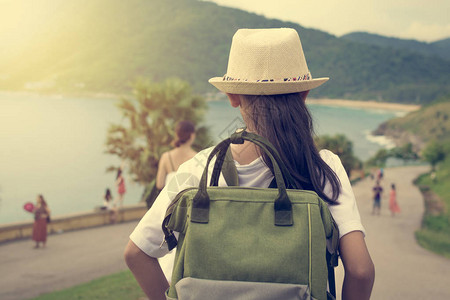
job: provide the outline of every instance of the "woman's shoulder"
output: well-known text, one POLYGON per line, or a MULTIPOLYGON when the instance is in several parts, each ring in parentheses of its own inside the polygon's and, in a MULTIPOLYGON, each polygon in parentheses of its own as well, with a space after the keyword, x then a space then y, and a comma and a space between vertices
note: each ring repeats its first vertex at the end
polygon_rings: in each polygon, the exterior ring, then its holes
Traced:
POLYGON ((348 175, 347 174, 339 156, 327 149, 323 149, 319 151, 320 156, 325 163, 335 172, 338 177, 345 177, 348 175))
POLYGON ((160 163, 164 163, 163 164, 167 162, 165 161, 168 161, 170 153, 170 151, 173 151, 173 149, 168 151, 162 153, 161 157, 160 158, 160 163))
POLYGON ((183 163, 180 167, 181 168, 197 168, 201 167, 202 170, 206 165, 207 160, 211 152, 214 148, 214 146, 207 148, 195 153, 192 158, 183 163))
POLYGON ((327 149, 323 149, 319 151, 319 154, 323 161, 324 161, 329 165, 333 165, 338 162, 340 162, 340 158, 335 154, 331 151, 327 149))
POLYGON ((169 153, 174 150, 172 149, 173 150, 170 150, 163 152, 160 158, 161 159, 166 159, 164 158, 168 157, 169 153))

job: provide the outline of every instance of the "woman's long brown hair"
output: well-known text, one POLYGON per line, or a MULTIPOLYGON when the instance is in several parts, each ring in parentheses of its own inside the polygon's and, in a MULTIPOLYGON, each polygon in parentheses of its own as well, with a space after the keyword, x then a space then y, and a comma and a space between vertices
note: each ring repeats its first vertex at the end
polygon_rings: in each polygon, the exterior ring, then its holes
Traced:
MULTIPOLYGON (((331 204, 337 204, 337 199, 340 193, 341 185, 339 179, 333 170, 322 160, 313 140, 314 133, 312 117, 305 103, 306 93, 300 93, 276 95, 241 95, 241 104, 247 118, 247 125, 260 135, 266 138, 272 143, 279 153, 283 161, 294 180, 297 187, 302 189, 315 191, 322 199, 331 204), (331 197, 327 196, 323 191, 327 182, 331 185, 332 193, 331 197)), ((270 159, 262 152, 263 161, 272 169, 270 159)))

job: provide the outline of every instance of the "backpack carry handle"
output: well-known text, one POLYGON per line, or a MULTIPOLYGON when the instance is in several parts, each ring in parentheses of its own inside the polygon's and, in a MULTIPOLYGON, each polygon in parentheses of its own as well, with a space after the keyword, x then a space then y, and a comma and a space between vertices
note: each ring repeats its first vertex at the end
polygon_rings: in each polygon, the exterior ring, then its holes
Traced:
MULTIPOLYGON (((263 149, 263 151, 267 153, 269 151, 276 160, 285 180, 287 188, 298 189, 300 188, 296 185, 294 180, 285 166, 282 160, 274 146, 266 139, 261 136, 251 133, 244 131, 239 131, 239 132, 232 134, 230 138, 232 144, 242 144, 246 140, 251 142, 263 149)), ((214 167, 210 183, 210 186, 218 186, 218 183, 221 171, 223 171, 225 161, 227 153, 230 149, 228 146, 222 151, 221 150, 217 156, 215 167, 214 167)), ((231 162, 234 164, 234 161, 231 162)))
MULTIPOLYGON (((286 188, 299 189, 296 185, 294 180, 285 166, 282 160, 274 146, 265 138, 256 134, 247 132, 242 128, 236 130, 236 132, 231 135, 230 139, 231 143, 236 144, 243 144, 245 140, 249 141, 255 144, 261 148, 266 153, 271 154, 277 163, 283 177, 285 184, 286 188)), ((210 186, 217 186, 219 179, 221 171, 223 171, 226 154, 230 150, 229 143, 223 143, 225 144, 216 147, 220 147, 219 151, 213 171, 210 186)))
MULTIPOLYGON (((238 130, 230 138, 226 139, 217 145, 212 151, 209 156, 203 173, 200 182, 197 194, 194 196, 192 204, 191 221, 198 223, 209 223, 209 208, 210 200, 207 191, 207 185, 208 167, 212 159, 217 155, 218 159, 214 167, 215 173, 220 172, 227 149, 231 143, 242 143, 246 140, 253 142, 259 146, 267 154, 271 161, 279 193, 274 203, 275 219, 274 224, 278 226, 290 226, 293 224, 292 213, 292 205, 287 194, 285 182, 283 178, 283 174, 280 168, 280 164, 285 169, 284 165, 278 155, 275 154, 276 158, 266 145, 266 144, 271 145, 268 141, 261 142, 263 138, 254 134, 250 134, 242 129, 238 130)), ((289 173, 285 173, 289 181, 292 180, 289 173)))

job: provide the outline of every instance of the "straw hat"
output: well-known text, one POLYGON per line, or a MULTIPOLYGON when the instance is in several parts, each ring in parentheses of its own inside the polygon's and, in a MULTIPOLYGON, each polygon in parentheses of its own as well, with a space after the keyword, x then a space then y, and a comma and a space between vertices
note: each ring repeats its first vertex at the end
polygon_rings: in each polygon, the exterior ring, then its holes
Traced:
POLYGON ((232 41, 229 57, 227 73, 222 77, 215 77, 210 79, 209 82, 221 91, 227 93, 233 94, 256 95, 267 95, 293 93, 310 90, 319 86, 330 78, 321 78, 313 79, 307 65, 298 33, 294 29, 288 28, 278 28, 276 29, 239 29, 235 34, 232 41))

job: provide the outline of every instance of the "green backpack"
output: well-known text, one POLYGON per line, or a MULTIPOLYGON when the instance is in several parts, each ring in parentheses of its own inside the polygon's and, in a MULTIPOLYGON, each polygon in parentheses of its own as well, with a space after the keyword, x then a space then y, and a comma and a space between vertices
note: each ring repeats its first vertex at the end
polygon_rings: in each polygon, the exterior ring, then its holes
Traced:
POLYGON ((172 202, 168 209, 162 226, 169 249, 177 248, 170 289, 166 292, 167 299, 240 299, 244 300, 284 299, 335 299, 334 268, 337 264, 338 230, 325 202, 313 191, 286 189, 286 184, 295 188, 294 181, 286 169, 274 147, 266 139, 239 129, 234 135, 218 144, 212 151, 209 157, 198 187, 190 188, 181 191, 172 202), (228 150, 230 143, 243 143, 245 139, 251 141, 260 147, 269 157, 272 163, 277 188, 265 188, 230 186, 224 187, 217 186, 221 170, 228 181, 236 181, 237 174, 232 175, 236 170, 228 150), (208 167, 212 159, 217 156, 211 179, 211 186, 207 187, 208 167), (327 280, 329 284, 331 293, 327 293, 327 280), (179 232, 178 242, 173 232, 179 232))

